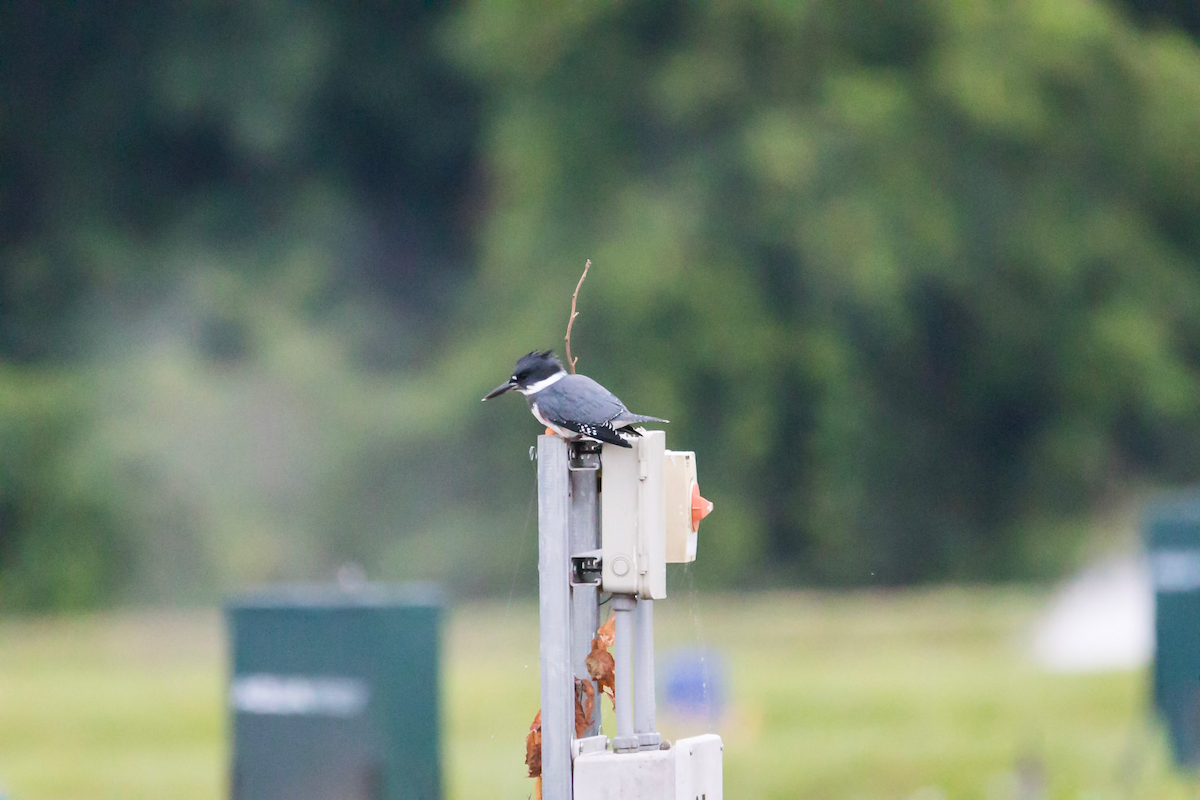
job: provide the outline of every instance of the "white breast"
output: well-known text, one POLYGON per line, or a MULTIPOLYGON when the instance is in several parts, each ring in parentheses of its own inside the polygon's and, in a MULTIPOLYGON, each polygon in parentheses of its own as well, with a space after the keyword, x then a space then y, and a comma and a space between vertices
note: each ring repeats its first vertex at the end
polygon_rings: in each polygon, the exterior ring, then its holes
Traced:
POLYGON ((553 430, 559 435, 565 438, 570 439, 578 438, 578 434, 572 431, 563 428, 550 422, 542 416, 535 401, 530 406, 532 412, 537 420, 547 427, 553 430))

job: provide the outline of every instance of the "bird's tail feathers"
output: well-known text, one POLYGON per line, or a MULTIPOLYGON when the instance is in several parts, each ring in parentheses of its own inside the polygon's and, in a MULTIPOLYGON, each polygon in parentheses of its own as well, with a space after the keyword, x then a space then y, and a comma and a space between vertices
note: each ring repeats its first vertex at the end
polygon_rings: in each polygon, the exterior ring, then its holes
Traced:
POLYGON ((670 423, 667 420, 651 416, 631 413, 625 413, 620 416, 619 420, 621 424, 626 425, 648 422, 670 423))

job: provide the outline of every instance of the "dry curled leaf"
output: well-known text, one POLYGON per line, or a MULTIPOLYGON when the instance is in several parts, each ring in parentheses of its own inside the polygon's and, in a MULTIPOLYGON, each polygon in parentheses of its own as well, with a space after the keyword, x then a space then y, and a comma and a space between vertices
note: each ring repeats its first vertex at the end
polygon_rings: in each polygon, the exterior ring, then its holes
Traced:
POLYGON ((591 681, 575 678, 575 738, 582 738, 591 724, 595 707, 595 689, 591 681))
POLYGON ((526 738, 526 763, 529 777, 538 778, 537 789, 537 796, 540 797, 540 777, 542 773, 542 750, 541 711, 540 708, 531 725, 526 738))
POLYGON ((613 657, 606 649, 614 644, 615 636, 615 616, 610 616, 608 621, 600 627, 592 643, 592 650, 585 660, 585 665, 591 678, 596 681, 601 694, 607 693, 611 701, 615 702, 615 693, 614 678, 615 662, 613 657))
MULTIPOLYGON (((615 663, 612 655, 605 650, 594 647, 593 651, 588 655, 585 662, 590 676, 596 681, 601 693, 609 696, 612 701, 614 697, 614 675, 615 663)), ((594 643, 600 642, 597 638, 594 643)))
MULTIPOLYGON (((614 673, 615 663, 613 657, 607 650, 615 642, 615 617, 611 616, 607 622, 600 627, 592 643, 592 650, 585 660, 589 675, 596 681, 601 694, 607 693, 614 705, 614 673)), ((591 681, 575 678, 575 738, 581 738, 590 726, 594 717, 597 688, 591 681)), ((526 738, 526 763, 529 777, 535 778, 534 798, 541 800, 542 748, 541 713, 540 709, 532 722, 526 738)))
MULTIPOLYGON (((604 650, 614 645, 615 639, 615 615, 610 615, 608 619, 597 631, 596 638, 601 644, 600 645, 604 650)), ((593 648, 594 650, 597 646, 594 641, 593 648)))

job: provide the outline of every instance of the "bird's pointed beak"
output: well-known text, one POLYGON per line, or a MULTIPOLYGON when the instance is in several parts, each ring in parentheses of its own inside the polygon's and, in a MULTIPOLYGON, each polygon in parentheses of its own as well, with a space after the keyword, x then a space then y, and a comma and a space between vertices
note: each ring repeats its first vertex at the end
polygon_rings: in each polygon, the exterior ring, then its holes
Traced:
POLYGON ((517 386, 516 382, 509 380, 497 387, 481 399, 484 401, 489 400, 502 394, 517 386))

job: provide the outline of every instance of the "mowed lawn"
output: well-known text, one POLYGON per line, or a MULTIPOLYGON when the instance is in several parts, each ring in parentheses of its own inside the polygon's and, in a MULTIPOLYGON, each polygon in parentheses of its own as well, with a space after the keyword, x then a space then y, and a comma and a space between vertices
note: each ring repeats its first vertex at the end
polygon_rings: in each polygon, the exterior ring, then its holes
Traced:
MULTIPOLYGON (((725 740, 725 792, 731 800, 762 798, 1155 798, 1195 798, 1196 785, 1170 773, 1159 733, 1146 720, 1147 678, 1141 673, 1071 676, 1040 673, 1023 653, 1029 627, 1047 597, 1041 594, 1001 589, 946 589, 921 592, 723 596, 678 592, 656 607, 659 661, 676 648, 702 646, 725 666, 728 700, 723 718, 712 726, 725 740)), ((213 612, 118 613, 82 617, 0 620, 0 796, 8 800, 154 799, 224 798, 227 726, 223 705, 226 655, 220 614, 213 612)), ((533 787, 524 774, 524 735, 538 705, 537 608, 530 601, 458 605, 451 610, 445 642, 445 771, 448 798, 528 798, 533 787)), ((705 731, 709 723, 663 717, 661 727, 671 738, 705 731)))

